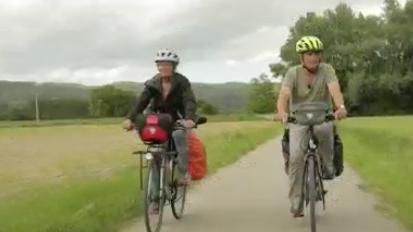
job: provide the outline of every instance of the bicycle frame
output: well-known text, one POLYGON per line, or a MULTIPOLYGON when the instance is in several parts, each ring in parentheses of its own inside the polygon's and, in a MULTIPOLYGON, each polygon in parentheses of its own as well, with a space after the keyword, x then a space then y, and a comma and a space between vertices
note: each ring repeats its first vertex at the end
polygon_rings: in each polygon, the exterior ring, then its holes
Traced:
POLYGON ((309 157, 310 156, 314 157, 317 164, 318 164, 317 167, 320 172, 322 169, 322 161, 320 156, 318 152, 318 147, 319 143, 317 138, 314 133, 314 126, 310 126, 309 129, 310 139, 309 137, 308 149, 305 159, 306 161, 309 157))
MULTIPOLYGON (((136 151, 132 153, 140 156, 140 166, 139 164, 140 172, 140 189, 143 190, 143 177, 144 169, 150 168, 150 162, 154 162, 154 160, 160 160, 160 165, 159 169, 160 175, 160 180, 164 180, 165 174, 166 174, 165 170, 172 170, 172 165, 171 161, 174 161, 170 157, 175 157, 177 153, 175 147, 174 143, 171 138, 167 142, 160 144, 147 144, 147 151, 136 151), (144 158, 146 162, 144 164, 144 158)), ((166 190, 163 181, 161 181, 160 191, 166 190)))

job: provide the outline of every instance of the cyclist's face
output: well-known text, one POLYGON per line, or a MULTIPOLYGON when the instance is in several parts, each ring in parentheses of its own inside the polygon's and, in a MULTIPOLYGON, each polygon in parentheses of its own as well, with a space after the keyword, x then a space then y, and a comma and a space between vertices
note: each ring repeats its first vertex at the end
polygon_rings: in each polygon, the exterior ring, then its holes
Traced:
POLYGON ((157 65, 158 70, 161 77, 171 77, 173 74, 173 67, 172 63, 168 62, 158 62, 157 65))
POLYGON ((310 69, 313 69, 317 68, 321 60, 321 53, 319 52, 307 52, 303 54, 302 59, 303 64, 310 69))

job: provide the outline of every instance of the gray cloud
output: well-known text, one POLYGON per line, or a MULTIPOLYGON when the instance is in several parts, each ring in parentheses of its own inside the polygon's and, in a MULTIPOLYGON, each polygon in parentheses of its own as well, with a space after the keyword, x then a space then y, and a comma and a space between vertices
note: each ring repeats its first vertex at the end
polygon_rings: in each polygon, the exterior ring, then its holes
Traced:
MULTIPOLYGON (((5 2, 0 4, 0 31, 2 35, 0 42, 0 75, 18 79, 30 79, 34 76, 77 81, 75 76, 90 75, 97 71, 96 77, 118 79, 123 77, 119 75, 132 75, 131 71, 149 73, 148 65, 157 49, 164 47, 172 48, 180 52, 186 62, 206 62, 210 60, 246 60, 259 55, 267 50, 277 52, 287 36, 287 27, 292 25, 298 17, 308 11, 320 11, 338 4, 340 0, 329 0, 307 1, 292 0, 287 2, 270 0, 248 1, 229 0, 189 1, 182 0, 156 1, 159 5, 149 4, 139 1, 83 1, 84 3, 66 3, 69 1, 42 1, 38 0, 18 6, 5 2)), ((365 9, 380 6, 382 0, 347 0, 355 9, 365 9)))

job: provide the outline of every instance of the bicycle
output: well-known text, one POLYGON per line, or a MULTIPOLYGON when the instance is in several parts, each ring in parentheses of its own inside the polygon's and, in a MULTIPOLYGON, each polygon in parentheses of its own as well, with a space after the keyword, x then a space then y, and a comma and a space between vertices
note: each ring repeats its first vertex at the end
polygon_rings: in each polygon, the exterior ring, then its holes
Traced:
POLYGON ((304 158, 305 162, 303 178, 302 191, 300 205, 305 204, 307 208, 309 205, 310 217, 311 231, 316 232, 316 202, 321 201, 323 205, 323 210, 326 210, 325 192, 323 181, 324 171, 322 159, 318 153, 318 140, 314 132, 314 126, 327 122, 334 121, 336 117, 328 112, 324 104, 312 104, 304 105, 302 110, 297 110, 291 113, 297 116, 289 116, 286 122, 295 123, 308 126, 309 140, 306 154, 304 158))
MULTIPOLYGON (((159 232, 161 229, 163 217, 164 207, 168 201, 170 203, 173 215, 175 219, 179 220, 183 217, 185 206, 187 186, 186 184, 179 184, 178 181, 179 177, 177 165, 177 153, 173 139, 171 138, 171 134, 169 134, 167 141, 162 143, 154 142, 144 142, 147 147, 146 151, 137 151, 132 153, 140 156, 140 183, 141 191, 144 187, 144 211, 145 224, 147 232, 159 232), (159 212, 154 213, 149 211, 154 204, 157 204, 159 212), (143 182, 144 168, 148 168, 146 175, 146 180, 143 182), (147 161, 144 166, 143 158, 147 161), (152 178, 155 174, 158 178, 152 178), (157 194, 154 189, 158 190, 157 194), (145 186, 142 185, 145 181, 145 186), (157 185, 157 187, 152 186, 157 185)), ((199 117, 194 128, 207 122, 207 118, 199 117)), ((183 125, 178 124, 173 130, 186 129, 183 125)))

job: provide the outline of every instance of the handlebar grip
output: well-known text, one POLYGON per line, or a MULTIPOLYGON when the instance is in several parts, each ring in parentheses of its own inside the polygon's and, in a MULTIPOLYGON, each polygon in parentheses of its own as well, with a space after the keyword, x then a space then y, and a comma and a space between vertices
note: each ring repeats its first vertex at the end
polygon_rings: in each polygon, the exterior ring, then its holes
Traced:
MULTIPOLYGON (((336 119, 334 114, 328 114, 327 116, 326 114, 325 121, 327 122, 331 121, 335 121, 336 119)), ((296 123, 296 118, 292 116, 288 116, 287 118, 287 122, 290 123, 296 123)))
POLYGON ((290 123, 295 123, 296 122, 296 118, 291 116, 288 116, 287 118, 287 122, 290 123))
POLYGON ((326 117, 326 121, 333 121, 337 118, 334 117, 336 116, 332 114, 328 114, 326 117))

